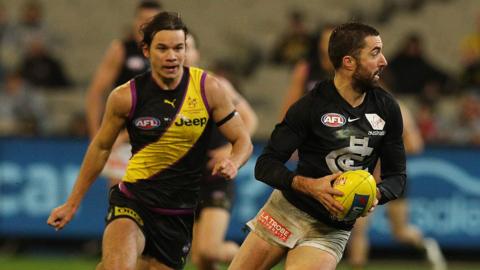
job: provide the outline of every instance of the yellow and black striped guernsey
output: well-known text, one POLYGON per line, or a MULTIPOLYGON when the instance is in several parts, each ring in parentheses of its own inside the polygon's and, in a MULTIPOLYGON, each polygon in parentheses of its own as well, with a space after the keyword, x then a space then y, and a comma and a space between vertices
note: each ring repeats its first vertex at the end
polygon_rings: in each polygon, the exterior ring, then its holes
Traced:
POLYGON ((161 89, 152 78, 150 71, 136 77, 130 81, 130 85, 132 96, 132 108, 126 125, 132 146, 132 156, 129 161, 125 176, 123 178, 124 185, 132 196, 148 206, 157 208, 174 209, 186 209, 196 207, 200 177, 206 161, 208 140, 212 124, 210 120, 209 109, 205 94, 204 84, 207 73, 200 69, 192 67, 184 67, 184 72, 180 83, 174 90, 161 89))

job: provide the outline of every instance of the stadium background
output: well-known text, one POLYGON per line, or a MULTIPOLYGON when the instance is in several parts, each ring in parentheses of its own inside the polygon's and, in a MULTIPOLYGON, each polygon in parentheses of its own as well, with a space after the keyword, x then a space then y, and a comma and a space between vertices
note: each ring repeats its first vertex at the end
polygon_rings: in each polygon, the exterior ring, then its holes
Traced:
MULTIPOLYGON (((44 132, 38 136, 26 138, 9 134, 0 138, 0 265, 0 269, 77 269, 91 269, 98 258, 95 247, 88 246, 89 240, 100 239, 106 205, 106 181, 100 178, 91 190, 75 220, 59 234, 46 226, 45 221, 51 209, 64 201, 72 185, 88 141, 84 138, 71 138, 66 135, 65 129, 71 126, 72 117, 83 111, 85 89, 110 40, 123 35, 129 26, 136 1, 125 0, 81 1, 51 0, 41 2, 46 23, 54 35, 51 49, 64 63, 66 69, 75 83, 70 87, 52 92, 47 89, 38 90, 46 99, 50 119, 44 132)), ((429 145, 424 153, 409 160, 411 211, 412 222, 421 228, 427 236, 436 237, 455 269, 479 269, 478 254, 480 250, 480 184, 478 162, 479 149, 475 146, 429 145)), ((366 22, 380 11, 382 0, 346 1, 331 0, 313 1, 234 0, 170 1, 163 0, 165 9, 180 12, 191 29, 199 36, 204 67, 210 67, 217 59, 230 59, 239 66, 248 66, 251 57, 267 55, 286 24, 286 15, 293 7, 309 11, 305 22, 313 28, 318 22, 347 20, 353 16, 364 17, 366 22)), ((421 10, 415 12, 400 10, 386 23, 376 25, 381 32, 387 57, 397 49, 403 37, 413 29, 423 36, 427 57, 451 74, 458 75, 462 68, 459 59, 459 41, 474 30, 475 18, 480 9, 477 0, 439 1, 426 1, 421 10)), ((278 116, 279 108, 290 77, 291 68, 282 66, 276 66, 260 61, 255 67, 255 73, 242 77, 242 92, 260 116, 260 127, 255 136, 255 155, 259 153, 278 116)), ((420 262, 421 256, 392 241, 382 206, 375 213, 370 232, 372 239, 374 269, 418 269, 427 269, 420 262)), ((253 179, 252 170, 256 156, 241 170, 238 181, 236 201, 228 237, 240 242, 245 235, 242 229, 243 223, 255 214, 270 192, 270 188, 253 179)), ((3 1, 3 5, 12 18, 18 13, 23 1, 3 1)), ((2 52, 2 60, 7 67, 19 59, 15 51, 2 52)), ((448 108, 457 106, 447 96, 442 99, 448 108)), ((406 103, 415 105, 414 96, 405 96, 406 103)))

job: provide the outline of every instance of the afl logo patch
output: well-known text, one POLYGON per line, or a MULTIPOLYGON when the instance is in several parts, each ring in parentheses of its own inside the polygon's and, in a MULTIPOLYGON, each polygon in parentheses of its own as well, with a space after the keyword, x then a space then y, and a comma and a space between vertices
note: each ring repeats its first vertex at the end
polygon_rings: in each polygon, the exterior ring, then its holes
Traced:
POLYGON ((336 113, 327 113, 322 116, 321 120, 324 125, 330 127, 340 127, 346 124, 346 119, 343 115, 336 113))
POLYGON ((134 120, 134 125, 138 128, 144 130, 149 130, 154 129, 160 126, 160 120, 156 118, 152 117, 141 117, 134 120))

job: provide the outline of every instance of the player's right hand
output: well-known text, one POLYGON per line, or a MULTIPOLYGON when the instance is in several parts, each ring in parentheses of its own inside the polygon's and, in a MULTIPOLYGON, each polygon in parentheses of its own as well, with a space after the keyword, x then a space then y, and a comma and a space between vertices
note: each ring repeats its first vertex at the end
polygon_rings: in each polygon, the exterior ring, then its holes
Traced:
POLYGON ((76 211, 76 208, 68 204, 64 204, 54 209, 53 209, 47 221, 47 224, 55 228, 57 231, 62 229, 67 223, 71 221, 76 211))

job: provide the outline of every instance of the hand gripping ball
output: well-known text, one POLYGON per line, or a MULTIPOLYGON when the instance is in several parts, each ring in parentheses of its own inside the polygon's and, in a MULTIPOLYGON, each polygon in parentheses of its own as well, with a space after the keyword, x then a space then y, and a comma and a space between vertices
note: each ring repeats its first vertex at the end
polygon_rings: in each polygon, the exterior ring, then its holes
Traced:
POLYGON ((367 213, 374 201, 376 196, 376 183, 374 177, 368 172, 364 170, 354 170, 345 172, 338 177, 333 183, 333 187, 343 192, 344 196, 334 196, 334 198, 342 204, 345 210, 341 214, 337 216, 337 219, 341 221, 351 221, 367 213))

